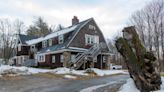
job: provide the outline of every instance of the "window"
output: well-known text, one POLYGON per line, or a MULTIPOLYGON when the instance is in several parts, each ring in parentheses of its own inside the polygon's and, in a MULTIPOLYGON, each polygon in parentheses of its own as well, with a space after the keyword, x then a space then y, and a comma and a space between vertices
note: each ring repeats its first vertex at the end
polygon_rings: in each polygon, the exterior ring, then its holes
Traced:
POLYGON ((64 37, 65 36, 62 35, 58 36, 59 45, 60 44, 64 42, 64 37))
POLYGON ((52 39, 49 39, 49 46, 52 46, 52 39))
POLYGON ((92 25, 89 25, 89 29, 94 30, 96 30, 96 27, 92 25))
POLYGON ((103 56, 103 62, 105 63, 107 61, 106 56, 103 56))
POLYGON ((99 44, 99 36, 91 35, 86 34, 85 37, 85 41, 86 45, 89 44, 94 44, 95 43, 99 44))
POLYGON ((71 55, 71 60, 73 63, 74 58, 75 60, 75 55, 71 55))
POLYGON ((32 45, 30 49, 32 50, 30 51, 35 51, 35 45, 32 45))
POLYGON ((94 42, 98 44, 99 44, 99 36, 94 36, 94 42))
POLYGON ((18 47, 18 51, 21 51, 21 45, 19 43, 18 47))
POLYGON ((64 56, 62 55, 60 55, 60 62, 63 62, 64 60, 64 56))
POLYGON ((42 47, 44 47, 42 48, 47 47, 47 41, 46 40, 42 42, 42 47))
POLYGON ((52 63, 55 63, 56 61, 56 57, 54 56, 56 55, 52 56, 52 63))
POLYGON ((45 62, 45 56, 43 55, 38 55, 38 62, 45 62))

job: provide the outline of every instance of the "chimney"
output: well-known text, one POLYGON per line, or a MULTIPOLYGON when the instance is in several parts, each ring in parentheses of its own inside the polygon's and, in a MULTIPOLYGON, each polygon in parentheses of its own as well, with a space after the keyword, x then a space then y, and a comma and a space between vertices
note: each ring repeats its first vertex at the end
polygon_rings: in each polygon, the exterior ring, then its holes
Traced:
POLYGON ((77 16, 74 16, 72 20, 72 25, 74 25, 78 23, 79 23, 79 18, 78 20, 77 16))

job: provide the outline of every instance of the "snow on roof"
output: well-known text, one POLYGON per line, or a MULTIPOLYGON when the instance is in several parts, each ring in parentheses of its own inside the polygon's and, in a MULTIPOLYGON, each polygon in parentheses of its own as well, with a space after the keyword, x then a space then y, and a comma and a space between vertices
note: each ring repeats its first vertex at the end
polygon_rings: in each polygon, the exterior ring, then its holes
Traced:
POLYGON ((51 38, 56 37, 58 36, 72 31, 76 28, 77 28, 78 25, 74 25, 76 26, 69 27, 59 31, 57 31, 48 35, 44 37, 39 37, 41 38, 33 39, 25 42, 29 45, 32 45, 38 43, 42 41, 47 40, 51 38))

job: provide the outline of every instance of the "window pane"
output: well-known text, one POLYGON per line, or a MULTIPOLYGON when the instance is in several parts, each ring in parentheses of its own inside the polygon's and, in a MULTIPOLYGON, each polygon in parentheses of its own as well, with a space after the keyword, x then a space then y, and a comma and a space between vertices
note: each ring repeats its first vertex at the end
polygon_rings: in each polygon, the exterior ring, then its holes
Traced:
POLYGON ((55 60, 55 56, 52 56, 52 63, 55 63, 56 59, 55 60))

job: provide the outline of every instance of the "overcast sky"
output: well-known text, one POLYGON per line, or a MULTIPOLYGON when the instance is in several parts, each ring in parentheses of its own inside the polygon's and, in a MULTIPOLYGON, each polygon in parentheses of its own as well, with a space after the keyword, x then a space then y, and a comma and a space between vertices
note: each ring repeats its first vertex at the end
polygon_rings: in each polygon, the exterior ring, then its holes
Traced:
POLYGON ((31 25, 34 20, 37 16, 42 16, 46 22, 47 21, 50 25, 54 25, 61 24, 66 27, 71 25, 71 20, 73 16, 78 16, 78 17, 80 21, 93 17, 102 31, 106 38, 110 38, 110 39, 115 35, 116 35, 118 31, 122 29, 126 24, 131 14, 137 10, 138 10, 144 7, 144 5, 153 0, 0 0, 0 18, 8 18, 12 20, 18 19, 24 22, 26 26, 31 25))

